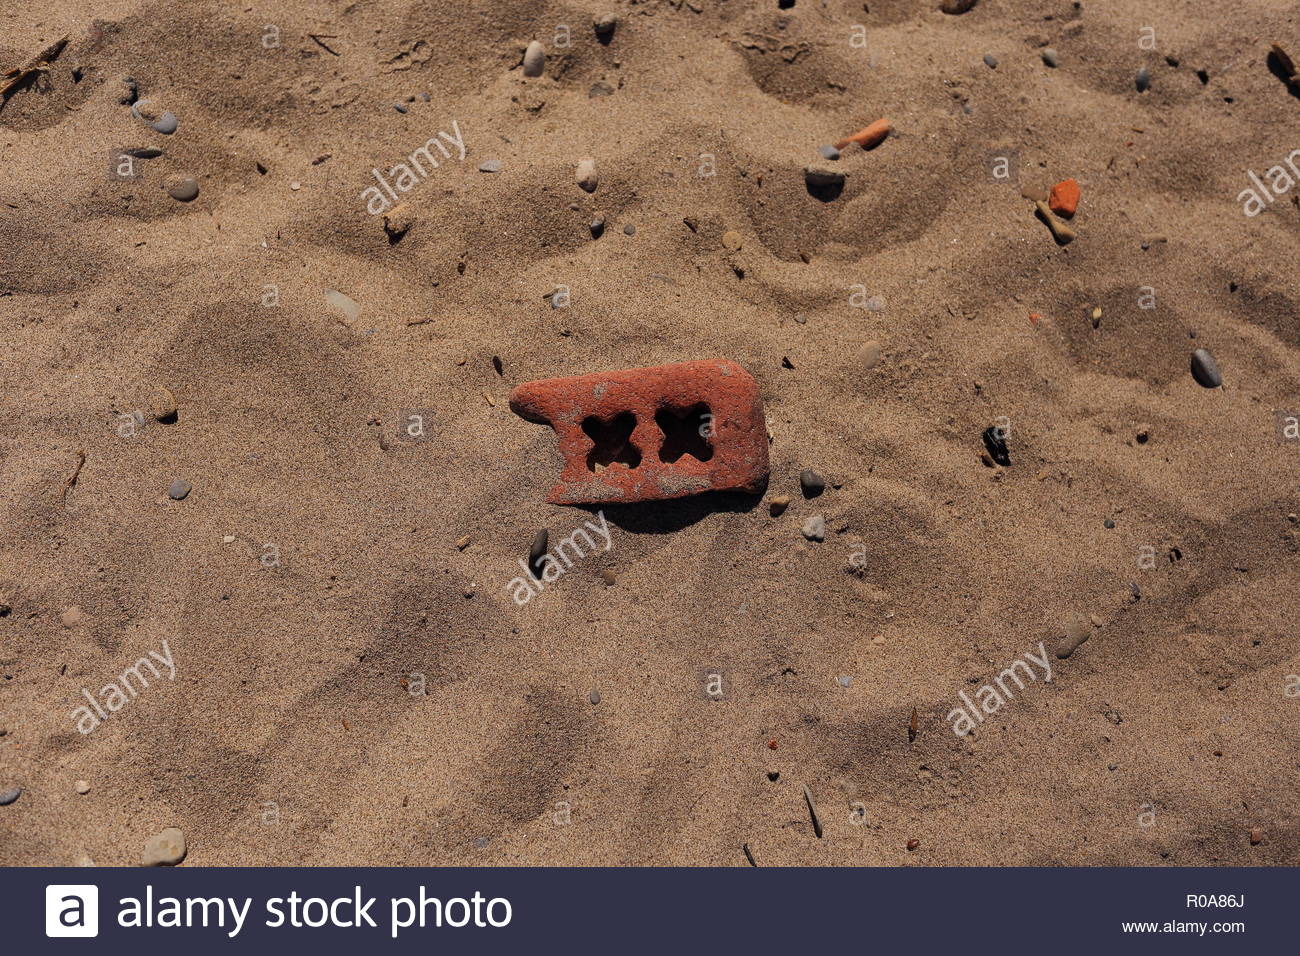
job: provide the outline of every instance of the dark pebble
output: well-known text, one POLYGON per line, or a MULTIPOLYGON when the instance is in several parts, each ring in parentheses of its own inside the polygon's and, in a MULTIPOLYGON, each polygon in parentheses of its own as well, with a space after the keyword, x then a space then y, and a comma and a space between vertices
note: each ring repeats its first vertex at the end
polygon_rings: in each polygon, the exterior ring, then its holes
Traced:
POLYGON ((157 158, 163 155, 163 150, 157 148, 147 147, 128 148, 125 152, 134 158, 147 159, 157 158))
POLYGON ((992 69, 996 69, 999 61, 998 62, 997 58, 990 54, 983 55, 983 61, 988 68, 992 69))
POLYGON ((1113 529, 1115 526, 1115 522, 1111 519, 1104 519, 1104 527, 1107 529, 1113 529))
POLYGON ((593 239, 597 239, 602 236, 605 228, 605 219, 597 215, 590 223, 589 227, 593 239))
POLYGON ((825 160, 835 161, 840 159, 840 151, 832 145, 823 145, 818 147, 818 152, 825 160))
POLYGON ((821 494, 825 489, 826 484, 825 479, 812 469, 803 469, 799 476, 800 485, 805 498, 812 498, 821 494))
POLYGON ((1140 68, 1136 76, 1136 88, 1138 92, 1144 92, 1150 87, 1150 73, 1146 66, 1140 68))
POLYGON ((1206 388, 1216 388, 1222 385, 1222 379, 1214 358, 1208 350, 1202 348, 1196 350, 1191 356, 1191 371, 1197 383, 1206 388))
POLYGON ((4 791, 0 791, 0 807, 14 803, 20 796, 22 792, 22 787, 14 787, 4 791))
POLYGON ((1005 467, 1010 465, 1009 451, 1004 437, 1000 434, 1000 430, 995 426, 991 426, 982 433, 982 438, 989 455, 996 463, 1005 467))
POLYGON ((626 235, 631 236, 635 235, 636 231, 636 227, 630 223, 624 226, 623 231, 626 235))
POLYGON ((393 107, 396 111, 402 114, 406 114, 408 112, 408 108, 403 104, 399 103, 394 103, 393 107))
POLYGON ((185 499, 190 493, 192 489, 192 485, 189 481, 182 479, 176 479, 170 484, 168 494, 172 499, 177 501, 185 499))

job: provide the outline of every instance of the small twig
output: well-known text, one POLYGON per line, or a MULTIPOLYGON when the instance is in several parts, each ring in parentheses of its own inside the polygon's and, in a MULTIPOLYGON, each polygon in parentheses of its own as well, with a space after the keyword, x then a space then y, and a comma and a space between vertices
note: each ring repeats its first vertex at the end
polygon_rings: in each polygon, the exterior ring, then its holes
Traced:
POLYGON ((337 39, 337 35, 325 35, 307 34, 318 46, 335 56, 341 55, 323 42, 323 39, 337 39))
POLYGON ((757 868, 757 864, 748 843, 743 843, 742 847, 745 856, 751 866, 757 868))
POLYGON ((86 454, 83 450, 78 452, 78 461, 71 475, 66 479, 62 489, 62 500, 66 501, 67 493, 76 485, 80 473, 86 461, 86 454))
POLYGON ((50 62, 56 59, 68 42, 70 38, 65 35, 29 61, 24 66, 7 71, 0 82, 0 108, 6 103, 12 94, 25 85, 36 75, 48 71, 50 62))

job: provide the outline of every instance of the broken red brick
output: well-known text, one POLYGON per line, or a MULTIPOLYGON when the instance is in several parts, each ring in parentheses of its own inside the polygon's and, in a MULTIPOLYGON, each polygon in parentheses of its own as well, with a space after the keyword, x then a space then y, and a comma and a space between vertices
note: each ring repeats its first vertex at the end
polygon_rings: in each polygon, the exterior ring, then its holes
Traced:
POLYGON ((1072 218, 1076 211, 1081 195, 1081 191, 1078 182, 1072 178, 1058 183, 1052 187, 1049 200, 1049 208, 1056 214, 1065 218, 1072 218))
POLYGON ((509 405, 520 417, 555 429, 563 462, 559 483, 552 488, 547 499, 556 504, 623 503, 677 498, 712 490, 762 492, 768 475, 768 450, 764 410, 756 381, 737 363, 716 359, 528 382, 513 389, 509 405))

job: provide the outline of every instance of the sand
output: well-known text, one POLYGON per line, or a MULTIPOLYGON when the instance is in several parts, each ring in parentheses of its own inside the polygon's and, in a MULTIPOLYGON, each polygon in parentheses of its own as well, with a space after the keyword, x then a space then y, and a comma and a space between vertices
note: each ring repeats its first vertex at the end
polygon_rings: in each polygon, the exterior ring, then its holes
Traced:
POLYGON ((640 2, 22 2, 10 6, 0 59, 7 71, 67 34, 67 48, 0 110, 0 326, 4 331, 0 567, 0 785, 24 788, 0 813, 0 863, 136 865, 150 836, 180 827, 191 865, 750 865, 802 865, 1295 864, 1300 846, 1297 812, 1297 444, 1278 440, 1275 412, 1300 409, 1296 189, 1249 217, 1238 194, 1300 145, 1300 104, 1264 63, 1271 42, 1300 52, 1300 24, 1286 3, 988 1, 957 17, 928 2, 640 2), (521 607, 508 589, 539 527, 565 537, 596 511, 545 504, 559 461, 551 432, 510 413, 508 390, 527 380, 711 357, 734 359, 759 380, 772 440, 767 496, 713 495, 605 510, 612 538, 521 607), (951 713, 1015 661, 1054 647, 1074 621, 1088 640, 961 737, 951 713), (460 131, 466 154, 437 152, 384 225, 362 192, 433 137, 460 131), (1058 247, 1025 196, 1071 177, 1082 187, 1073 243, 1058 247), (83 734, 77 710, 152 651, 172 661, 83 734), (825 162, 816 150, 887 116, 895 131, 877 148, 825 162), (822 203, 804 188, 805 165, 846 173, 842 195, 822 203), (129 147, 162 148, 127 180, 110 179, 110 159, 129 147), (1010 466, 986 464, 981 432, 1005 418, 1010 466), (1188 370, 1194 348, 1212 351, 1225 384, 1204 389, 1188 370), (523 76, 523 49, 533 39, 547 48, 543 76, 523 76), (828 479, 823 495, 805 500, 797 476, 809 467, 828 479), (176 421, 151 420, 151 393, 174 394, 176 421), (427 409, 423 436, 398 440, 408 410, 427 409), (577 186, 577 163, 592 157, 600 178, 592 194, 577 186), (1011 150, 1016 183, 993 181, 993 159, 1011 150), (325 304, 329 289, 361 306, 353 319, 325 304), (126 75, 136 80, 145 120, 123 103, 126 75), (608 46, 591 28, 608 11, 620 17, 608 46), (164 109, 179 119, 170 137, 145 125, 164 109), (188 176, 200 189, 188 203, 166 192, 188 176), (799 533, 813 515, 825 517, 824 542, 799 533))

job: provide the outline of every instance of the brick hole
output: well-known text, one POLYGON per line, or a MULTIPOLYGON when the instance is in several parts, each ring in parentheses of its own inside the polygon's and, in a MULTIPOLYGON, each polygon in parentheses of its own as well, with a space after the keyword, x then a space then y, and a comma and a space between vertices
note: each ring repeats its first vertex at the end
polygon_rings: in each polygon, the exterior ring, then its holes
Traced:
POLYGON ((582 429, 594 444, 587 457, 588 469, 594 472, 602 470, 616 463, 634 469, 639 466, 643 456, 630 439, 637 423, 636 416, 630 412, 624 412, 607 422, 591 415, 582 422, 582 429))
POLYGON ((655 420, 664 436, 659 455, 661 462, 671 464, 688 454, 702 462, 708 462, 713 456, 713 448, 705 433, 711 430, 712 421, 710 407, 705 403, 701 402, 684 409, 664 407, 656 411, 655 420))

